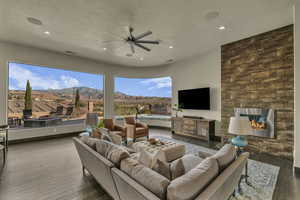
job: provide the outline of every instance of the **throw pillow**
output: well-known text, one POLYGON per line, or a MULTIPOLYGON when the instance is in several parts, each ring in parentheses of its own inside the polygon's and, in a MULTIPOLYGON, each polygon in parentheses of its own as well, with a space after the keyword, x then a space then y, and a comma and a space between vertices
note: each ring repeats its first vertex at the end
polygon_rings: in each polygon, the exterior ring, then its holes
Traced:
POLYGON ((236 150, 234 146, 230 144, 225 144, 215 155, 211 156, 216 159, 219 165, 219 167, 221 171, 228 167, 235 159, 236 157, 236 150))
POLYGON ((110 136, 106 134, 102 134, 102 139, 109 142, 113 142, 111 137, 110 136))
POLYGON ((127 158, 130 157, 129 151, 128 153, 125 149, 124 149, 116 145, 111 144, 113 145, 112 146, 107 153, 107 159, 114 163, 117 167, 119 167, 122 160, 127 158))
POLYGON ((218 174, 219 169, 218 164, 216 160, 210 157, 204 160, 198 165, 187 173, 180 177, 172 181, 168 187, 167 192, 167 199, 178 200, 187 200, 196 199, 200 192, 201 193, 204 188, 208 186, 211 182, 218 174))
POLYGON ((93 129, 91 136, 95 138, 101 139, 102 138, 102 134, 98 128, 94 128, 96 129, 93 129))
POLYGON ((140 153, 138 161, 140 161, 138 162, 145 166, 152 169, 154 166, 156 162, 156 160, 155 160, 153 155, 152 155, 148 152, 142 149, 140 153))
POLYGON ((107 157, 107 153, 111 147, 113 145, 107 141, 103 140, 99 140, 96 144, 96 151, 101 155, 106 158, 107 157))
POLYGON ((154 167, 153 166, 153 170, 160 174, 169 180, 172 180, 171 177, 172 179, 171 175, 170 164, 162 161, 161 160, 157 160, 157 161, 154 167))
POLYGON ((185 174, 190 171, 190 170, 194 168, 200 163, 204 160, 203 159, 199 157, 192 154, 186 154, 188 155, 184 155, 183 157, 172 162, 170 167, 172 179, 173 180, 185 174))
POLYGON ((96 144, 96 148, 98 153, 104 157, 114 163, 118 168, 120 165, 121 160, 128 158, 130 156, 128 152, 123 148, 119 146, 104 140, 99 140, 96 144))

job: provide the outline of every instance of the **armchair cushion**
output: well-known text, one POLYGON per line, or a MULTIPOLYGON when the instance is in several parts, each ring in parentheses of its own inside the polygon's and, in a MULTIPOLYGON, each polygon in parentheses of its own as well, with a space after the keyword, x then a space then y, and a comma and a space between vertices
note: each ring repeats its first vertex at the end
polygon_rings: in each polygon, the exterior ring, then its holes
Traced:
POLYGON ((139 127, 143 127, 141 128, 147 129, 148 127, 149 126, 145 123, 140 122, 136 122, 136 126, 139 127))
POLYGON ((146 131, 146 129, 142 127, 137 127, 136 129, 136 133, 137 135, 144 134, 146 131))
POLYGON ((113 131, 117 131, 126 132, 126 128, 122 126, 116 125, 114 125, 114 127, 113 131))

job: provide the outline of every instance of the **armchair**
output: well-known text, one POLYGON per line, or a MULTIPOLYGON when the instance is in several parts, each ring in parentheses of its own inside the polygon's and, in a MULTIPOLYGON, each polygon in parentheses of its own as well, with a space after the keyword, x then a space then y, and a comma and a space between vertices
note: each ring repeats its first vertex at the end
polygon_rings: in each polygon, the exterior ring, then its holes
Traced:
POLYGON ((126 141, 124 142, 127 143, 127 136, 126 129, 125 127, 114 124, 113 119, 105 119, 103 120, 104 124, 104 128, 108 130, 108 132, 112 135, 117 135, 122 137, 122 141, 126 141))
POLYGON ((149 138, 149 129, 147 124, 139 122, 135 122, 137 121, 133 118, 135 117, 126 117, 124 118, 125 122, 125 126, 127 131, 127 137, 132 138, 134 143, 136 139, 141 137, 145 137, 149 138))

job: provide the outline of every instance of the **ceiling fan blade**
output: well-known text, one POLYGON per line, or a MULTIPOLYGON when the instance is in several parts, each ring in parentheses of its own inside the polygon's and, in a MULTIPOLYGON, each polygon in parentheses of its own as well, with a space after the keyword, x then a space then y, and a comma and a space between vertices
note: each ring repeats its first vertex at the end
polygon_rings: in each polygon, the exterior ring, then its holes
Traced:
POLYGON ((134 29, 131 27, 129 27, 129 34, 131 38, 131 39, 135 39, 132 33, 134 29))
POLYGON ((158 40, 154 41, 144 40, 136 40, 135 43, 141 43, 154 44, 159 44, 159 41, 158 40))
POLYGON ((130 47, 133 55, 135 52, 134 46, 132 42, 128 43, 130 44, 130 47))
POLYGON ((147 51, 151 51, 152 50, 140 44, 136 43, 134 43, 135 45, 147 51))
POLYGON ((152 34, 152 31, 148 31, 135 37, 135 40, 138 40, 152 34))

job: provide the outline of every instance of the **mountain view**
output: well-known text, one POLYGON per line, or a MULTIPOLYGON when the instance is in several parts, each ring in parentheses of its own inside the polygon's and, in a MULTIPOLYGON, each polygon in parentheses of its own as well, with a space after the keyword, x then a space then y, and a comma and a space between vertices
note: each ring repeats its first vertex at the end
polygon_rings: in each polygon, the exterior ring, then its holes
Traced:
MULTIPOLYGON (((88 111, 97 112, 99 116, 103 116, 103 84, 104 76, 100 74, 93 74, 43 67, 29 65, 16 63, 9 63, 9 84, 8 105, 9 117, 13 117, 22 118, 24 107, 25 86, 28 80, 32 89, 32 107, 33 117, 37 117, 46 116, 56 111, 59 107, 63 107, 65 112, 69 107, 74 107, 75 101, 75 94, 78 93, 80 97, 80 108, 76 115, 72 115, 71 118, 84 118, 88 111)), ((114 109, 116 115, 134 115, 137 111, 137 107, 143 107, 143 113, 169 115, 171 112, 171 78, 168 77, 143 79, 115 77, 115 88, 114 109)))

